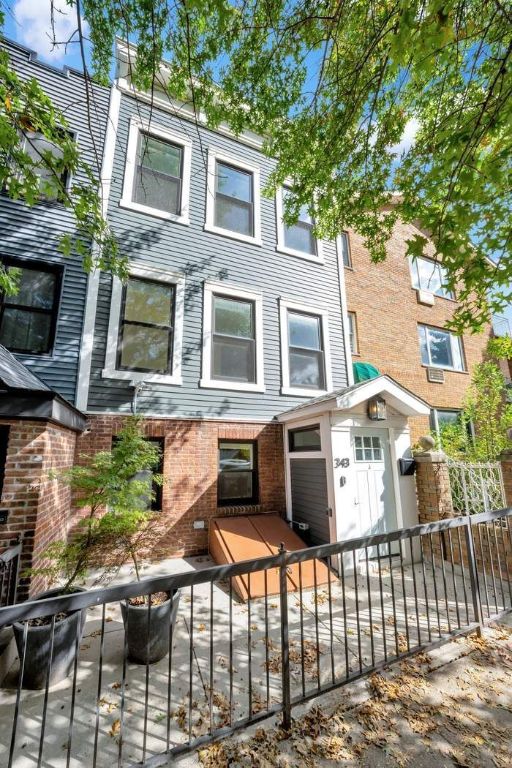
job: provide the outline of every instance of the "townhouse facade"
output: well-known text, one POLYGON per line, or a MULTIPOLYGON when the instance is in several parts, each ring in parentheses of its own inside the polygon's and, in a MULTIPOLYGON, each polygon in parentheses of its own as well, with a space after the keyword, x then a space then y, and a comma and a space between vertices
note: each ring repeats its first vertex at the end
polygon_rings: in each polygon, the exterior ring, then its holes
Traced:
MULTIPOLYGON (((446 297, 419 305, 413 289, 407 320, 415 330, 414 344, 405 332, 404 297, 405 229, 396 228, 387 265, 371 266, 356 233, 344 233, 334 242, 316 240, 308 210, 303 210, 295 226, 283 224, 283 198, 293 191, 287 185, 271 198, 263 193, 274 162, 263 154, 261 138, 248 132, 236 137, 223 125, 211 131, 188 104, 172 101, 158 87, 151 95, 137 91, 131 82, 129 64, 133 51, 119 43, 117 76, 110 90, 93 85, 96 114, 92 136, 85 123, 84 81, 80 73, 46 67, 20 46, 6 43, 19 73, 36 77, 66 114, 89 163, 100 152, 104 212, 130 267, 126 283, 98 270, 86 276, 78 259, 58 256, 58 236, 72 224, 70 215, 56 201, 43 201, 29 210, 20 202, 0 198, 4 235, 3 262, 22 267, 19 295, 2 299, 0 323, 0 432, 3 470, 1 541, 23 538, 26 565, 35 562, 50 541, 64 537, 75 519, 69 491, 50 475, 95 452, 109 449, 128 414, 140 414, 146 437, 159 443, 164 484, 153 505, 164 531, 153 553, 155 557, 183 556, 207 552, 210 523, 216 517, 277 513, 295 525, 308 543, 321 543, 388 530, 417 522, 415 486, 410 470, 412 436, 428 431, 431 408, 454 410, 461 398, 437 398, 413 368, 426 348, 430 369, 435 366, 430 328, 443 327, 449 313, 435 316, 446 297), (354 380, 353 361, 376 363, 382 375, 367 381, 354 380)), ((451 346, 450 390, 458 389, 459 361, 476 361, 479 348, 463 341, 464 347, 451 346)), ((165 63, 158 76, 165 81, 165 63)))
MULTIPOLYGON (((19 290, 15 296, 2 296, 0 313, 0 545, 21 541, 23 545, 22 570, 32 566, 51 541, 65 536, 72 516, 70 491, 50 478, 51 473, 73 465, 77 437, 86 427, 86 417, 75 405, 88 279, 78 254, 63 258, 58 249, 60 237, 74 230, 73 215, 50 192, 33 207, 0 193, 1 263, 20 270, 19 290)), ((67 119, 67 130, 72 132, 87 163, 100 174, 95 159, 101 159, 108 115, 109 89, 93 84, 87 87, 82 73, 68 68, 55 68, 39 61, 34 53, 10 41, 2 40, 0 45, 8 50, 12 66, 23 80, 36 79, 67 119)), ((56 151, 37 131, 28 133, 25 149, 36 159, 40 150, 56 151)), ((21 580, 21 595, 29 581, 24 576, 21 580)), ((74 181, 68 175, 64 180, 68 189, 74 181)))
POLYGON ((370 363, 382 373, 388 374, 430 404, 430 415, 411 419, 412 438, 415 442, 423 435, 438 432, 443 424, 456 420, 461 411, 474 367, 483 360, 491 330, 490 326, 481 334, 455 335, 447 326, 457 307, 456 299, 446 286, 446 279, 442 265, 435 260, 435 250, 431 242, 427 248, 428 256, 412 261, 406 258, 406 241, 416 234, 423 234, 414 225, 397 222, 387 248, 386 262, 373 264, 360 236, 354 232, 350 232, 349 247, 345 252, 345 280, 350 338, 350 352, 353 363, 370 363))

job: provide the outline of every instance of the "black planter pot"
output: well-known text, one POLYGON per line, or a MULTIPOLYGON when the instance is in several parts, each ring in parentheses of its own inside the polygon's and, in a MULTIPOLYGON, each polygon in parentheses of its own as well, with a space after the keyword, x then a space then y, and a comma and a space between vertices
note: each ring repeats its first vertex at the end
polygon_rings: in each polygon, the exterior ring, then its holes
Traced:
MULTIPOLYGON (((77 630, 81 639, 86 617, 86 610, 76 610, 68 613, 63 619, 55 622, 54 629, 52 660, 50 678, 50 686, 64 679, 71 673, 75 659, 77 630)), ((27 638, 22 687, 26 689, 43 689, 46 685, 51 644, 51 624, 39 626, 29 626, 27 632, 27 638)), ((13 625, 13 631, 21 664, 24 642, 24 624, 16 621, 13 625)), ((63 593, 58 587, 44 592, 37 596, 36 600, 59 596, 63 593)), ((73 592, 83 592, 84 588, 75 588, 73 592)))
POLYGON ((148 629, 148 605, 134 606, 126 602, 121 602, 121 610, 127 636, 128 654, 130 660, 140 664, 154 663, 165 657, 169 650, 170 631, 175 625, 180 597, 180 590, 176 590, 172 596, 165 602, 159 605, 151 605, 151 611, 148 629))

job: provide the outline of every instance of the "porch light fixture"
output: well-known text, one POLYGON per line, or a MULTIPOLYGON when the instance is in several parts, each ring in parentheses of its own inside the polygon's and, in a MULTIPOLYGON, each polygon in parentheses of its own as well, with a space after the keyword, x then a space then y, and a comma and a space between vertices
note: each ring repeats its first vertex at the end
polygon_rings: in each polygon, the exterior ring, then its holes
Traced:
POLYGON ((386 403, 384 399, 380 396, 376 396, 368 400, 367 410, 368 418, 373 421, 379 421, 387 419, 386 403))

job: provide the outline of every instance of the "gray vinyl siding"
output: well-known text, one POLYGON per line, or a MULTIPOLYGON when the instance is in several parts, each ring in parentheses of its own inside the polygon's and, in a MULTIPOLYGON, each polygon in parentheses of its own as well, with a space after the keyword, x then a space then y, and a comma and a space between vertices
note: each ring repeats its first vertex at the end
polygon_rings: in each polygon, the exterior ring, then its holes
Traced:
MULTIPOLYGON (((138 410, 143 413, 167 416, 232 418, 268 420, 289 407, 304 402, 304 398, 281 395, 281 363, 279 309, 280 297, 321 309, 328 309, 333 387, 342 387, 347 383, 337 258, 334 242, 324 244, 325 265, 319 264, 276 251, 277 238, 275 200, 261 197, 262 247, 204 231, 206 202, 207 150, 212 148, 259 167, 261 172, 261 189, 265 185, 273 164, 257 150, 233 139, 198 126, 156 108, 150 113, 148 106, 122 94, 109 207, 109 221, 126 253, 138 262, 185 275, 185 310, 182 363, 183 384, 179 386, 153 384, 138 395, 138 410), (199 388, 201 376, 203 301, 204 280, 221 281, 263 294, 265 393, 199 388), (192 141, 192 163, 189 226, 163 220, 120 207, 130 118, 133 115, 186 136, 192 141)), ((100 281, 88 409, 92 411, 129 411, 133 390, 126 381, 102 378, 105 356, 110 305, 111 283, 109 276, 103 275, 100 281)))
POLYGON ((328 497, 326 471, 326 459, 291 459, 290 464, 292 511, 293 521, 306 523, 310 526, 306 539, 311 545, 328 543, 330 540, 328 508, 328 497))
MULTIPOLYGON (((65 258, 58 251, 59 238, 62 234, 73 231, 73 215, 61 205, 41 203, 31 207, 0 194, 0 256, 59 264, 63 269, 62 287, 54 347, 52 355, 15 355, 36 375, 70 401, 74 402, 88 277, 82 268, 81 259, 75 255, 65 258)), ((104 133, 108 115, 109 89, 94 85, 92 114, 93 134, 96 147, 95 153, 87 119, 87 105, 83 76, 72 70, 54 68, 37 61, 28 50, 6 41, 1 41, 0 45, 8 50, 12 64, 19 76, 24 79, 35 78, 56 106, 64 111, 70 128, 75 134, 84 158, 92 167, 96 168, 96 154, 102 159, 104 133)))

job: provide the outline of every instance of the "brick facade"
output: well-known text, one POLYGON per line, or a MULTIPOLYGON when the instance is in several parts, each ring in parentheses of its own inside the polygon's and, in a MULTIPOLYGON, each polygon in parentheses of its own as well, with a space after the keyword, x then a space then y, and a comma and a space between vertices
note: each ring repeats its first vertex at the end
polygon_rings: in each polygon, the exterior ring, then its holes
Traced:
MULTIPOLYGON (((418 304, 416 292, 412 287, 408 261, 405 257, 407 240, 419 232, 414 226, 398 222, 387 247, 387 260, 378 264, 373 264, 360 236, 354 232, 350 232, 352 268, 345 268, 345 277, 348 311, 356 313, 358 349, 352 360, 372 363, 382 372, 391 376, 434 408, 459 409, 470 382, 472 369, 482 359, 490 331, 479 335, 464 335, 463 344, 467 372, 445 371, 445 384, 427 382, 426 369, 421 362, 417 325, 420 323, 444 328, 457 306, 456 302, 436 296, 434 306, 418 304)), ((428 417, 410 419, 412 442, 430 431, 428 417)))
MULTIPOLYGON (((285 514, 284 456, 281 425, 275 424, 232 423, 217 421, 155 419, 142 422, 146 436, 164 438, 164 484, 162 490, 162 534, 150 555, 156 559, 175 556, 188 556, 208 551, 208 537, 209 521, 216 516, 249 514, 259 512, 274 512, 285 514), (220 439, 257 440, 259 491, 259 504, 248 506, 217 507, 218 443, 220 439), (194 529, 194 521, 204 521, 204 529, 194 529)), ((90 416, 88 425, 89 430, 77 439, 77 461, 83 461, 83 457, 99 450, 110 450, 112 439, 122 427, 123 417, 108 415, 90 416)))
MULTIPOLYGON (((76 434, 72 431, 46 422, 17 420, 10 421, 2 420, 1 424, 10 428, 3 489, 0 503, 1 507, 8 510, 7 522, 0 530, 0 544, 7 545, 20 540, 23 546, 21 571, 38 565, 40 555, 52 541, 66 538, 72 516, 70 490, 49 475, 72 466, 75 452, 76 434)), ((42 576, 31 578, 21 577, 18 594, 19 599, 38 592, 47 587, 42 576)))

